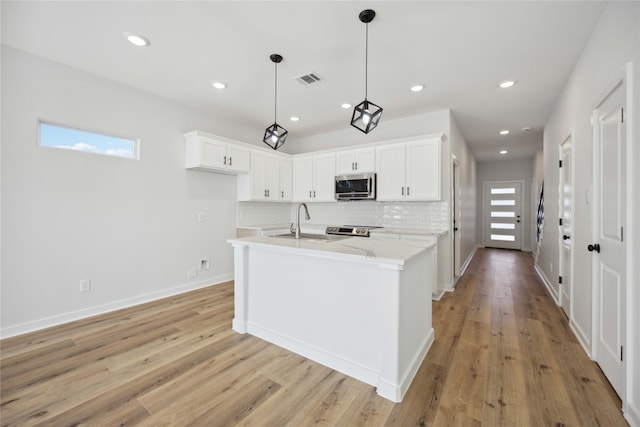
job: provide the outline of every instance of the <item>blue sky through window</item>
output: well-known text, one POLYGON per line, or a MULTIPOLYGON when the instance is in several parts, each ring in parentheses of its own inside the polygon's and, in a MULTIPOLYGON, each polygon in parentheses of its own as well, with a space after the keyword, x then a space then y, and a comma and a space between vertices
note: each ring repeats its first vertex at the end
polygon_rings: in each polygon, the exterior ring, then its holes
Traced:
POLYGON ((69 128, 53 125, 46 123, 40 123, 40 143, 42 146, 80 151, 105 155, 119 157, 134 159, 136 158, 136 141, 128 139, 105 135, 69 128))

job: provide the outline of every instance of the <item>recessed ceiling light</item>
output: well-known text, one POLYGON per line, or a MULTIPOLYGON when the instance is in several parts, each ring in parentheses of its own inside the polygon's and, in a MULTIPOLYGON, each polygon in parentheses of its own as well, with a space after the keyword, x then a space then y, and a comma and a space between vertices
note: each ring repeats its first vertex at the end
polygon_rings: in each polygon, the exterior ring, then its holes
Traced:
POLYGON ((145 37, 139 34, 134 33, 130 32, 125 32, 123 35, 130 43, 138 47, 146 47, 150 45, 150 41, 145 37))
POLYGON ((420 85, 415 85, 410 88, 411 91, 414 92, 418 92, 424 89, 424 85, 418 84, 420 85))
POLYGON ((344 109, 348 109, 351 108, 351 104, 347 103, 343 103, 342 105, 341 103, 341 107, 344 109))
POLYGON ((510 133, 510 131, 508 130, 501 130, 499 133, 502 135, 506 135, 510 133))
POLYGON ((516 82, 513 80, 507 80, 499 83, 499 87, 502 88, 509 88, 515 85, 516 82))
POLYGON ((524 127, 522 129, 523 132, 528 132, 532 130, 532 128, 528 126, 524 127))
POLYGON ((292 122, 296 122, 300 120, 301 119, 297 116, 291 116, 290 119, 292 122))
POLYGON ((215 81, 211 82, 212 86, 217 89, 224 89, 228 86, 225 83, 221 82, 220 82, 215 81))
POLYGON ((505 154, 509 153, 508 152, 507 150, 501 150, 499 153, 504 155, 505 154))

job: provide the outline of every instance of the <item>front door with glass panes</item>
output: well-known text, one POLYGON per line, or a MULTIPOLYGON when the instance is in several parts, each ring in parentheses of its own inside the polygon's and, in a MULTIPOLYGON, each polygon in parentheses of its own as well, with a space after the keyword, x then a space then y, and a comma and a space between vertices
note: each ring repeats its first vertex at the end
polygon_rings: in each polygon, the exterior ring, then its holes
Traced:
POLYGON ((509 249, 521 249, 522 214, 521 205, 522 182, 518 181, 512 181, 508 182, 484 182, 484 246, 489 247, 509 249))

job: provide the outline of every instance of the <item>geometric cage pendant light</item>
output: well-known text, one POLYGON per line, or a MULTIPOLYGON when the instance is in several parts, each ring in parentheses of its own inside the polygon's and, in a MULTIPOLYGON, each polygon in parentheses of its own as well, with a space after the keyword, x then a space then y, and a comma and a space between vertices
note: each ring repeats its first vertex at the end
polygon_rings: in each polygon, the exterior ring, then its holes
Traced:
POLYGON ((274 113, 274 123, 266 129, 263 139, 263 142, 273 149, 276 150, 284 144, 289 132, 284 128, 277 124, 276 116, 277 118, 277 64, 283 60, 282 56, 278 54, 272 54, 270 57, 271 61, 275 63, 275 90, 274 113))
POLYGON ((366 38, 365 61, 365 97, 364 101, 357 105, 354 109, 351 121, 351 125, 355 127, 359 130, 367 134, 377 126, 382 114, 383 109, 367 99, 368 73, 368 25, 375 17, 375 10, 368 9, 363 11, 359 14, 359 18, 366 26, 366 38))

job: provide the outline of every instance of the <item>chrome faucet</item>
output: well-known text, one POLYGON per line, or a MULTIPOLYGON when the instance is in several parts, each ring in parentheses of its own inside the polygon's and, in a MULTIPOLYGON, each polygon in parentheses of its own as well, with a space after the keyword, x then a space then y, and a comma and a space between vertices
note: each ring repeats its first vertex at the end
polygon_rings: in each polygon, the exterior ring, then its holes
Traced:
POLYGON ((305 217, 306 221, 311 219, 309 213, 306 203, 300 203, 297 209, 297 219, 295 231, 295 237, 296 239, 300 239, 300 208, 304 206, 305 213, 305 217))

